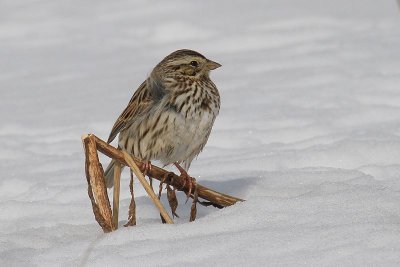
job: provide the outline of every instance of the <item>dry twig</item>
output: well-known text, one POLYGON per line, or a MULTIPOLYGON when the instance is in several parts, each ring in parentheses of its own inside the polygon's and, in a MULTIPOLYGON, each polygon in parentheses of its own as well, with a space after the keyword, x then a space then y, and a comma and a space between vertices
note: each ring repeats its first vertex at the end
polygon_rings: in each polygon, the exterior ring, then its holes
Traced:
POLYGON ((115 229, 118 229, 119 206, 120 190, 120 185, 121 169, 121 165, 119 162, 115 162, 114 169, 114 181, 113 200, 113 209, 112 218, 113 224, 115 227, 115 229))

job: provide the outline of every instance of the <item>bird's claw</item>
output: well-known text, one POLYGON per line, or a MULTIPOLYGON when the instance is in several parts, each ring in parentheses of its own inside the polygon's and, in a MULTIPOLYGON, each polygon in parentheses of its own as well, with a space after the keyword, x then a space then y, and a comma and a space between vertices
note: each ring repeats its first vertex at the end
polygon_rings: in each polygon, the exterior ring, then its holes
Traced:
POLYGON ((187 175, 181 175, 183 174, 179 175, 184 179, 184 184, 183 182, 182 188, 188 187, 188 190, 186 194, 187 197, 185 203, 186 204, 192 194, 192 190, 196 187, 196 179, 187 175))
POLYGON ((185 203, 187 203, 187 202, 190 197, 192 193, 192 191, 196 186, 196 179, 190 176, 186 171, 186 170, 181 167, 178 163, 174 163, 174 164, 180 172, 180 176, 184 179, 184 183, 182 187, 182 188, 186 188, 184 187, 188 186, 187 198, 185 203))
POLYGON ((192 190, 195 189, 196 189, 197 183, 195 178, 191 177, 189 175, 184 179, 186 179, 185 182, 185 186, 187 181, 188 183, 188 185, 189 189, 187 194, 187 198, 185 202, 185 204, 186 204, 190 197, 192 193, 192 190))
POLYGON ((152 167, 151 161, 147 161, 143 162, 143 167, 142 165, 143 170, 143 174, 146 175, 151 171, 152 167))

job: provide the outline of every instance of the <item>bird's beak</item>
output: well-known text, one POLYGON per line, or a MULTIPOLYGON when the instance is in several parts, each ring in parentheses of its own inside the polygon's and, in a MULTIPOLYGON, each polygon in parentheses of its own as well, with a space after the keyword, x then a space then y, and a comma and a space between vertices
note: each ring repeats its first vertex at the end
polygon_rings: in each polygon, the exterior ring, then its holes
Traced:
POLYGON ((216 62, 209 60, 207 60, 206 66, 209 70, 213 70, 218 68, 222 66, 222 65, 216 62))

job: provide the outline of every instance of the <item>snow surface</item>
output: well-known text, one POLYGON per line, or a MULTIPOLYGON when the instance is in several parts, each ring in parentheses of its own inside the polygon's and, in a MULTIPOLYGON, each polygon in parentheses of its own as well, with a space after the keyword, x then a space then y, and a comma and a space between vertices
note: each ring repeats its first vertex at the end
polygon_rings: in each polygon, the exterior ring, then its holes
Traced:
MULTIPOLYGON (((321 1, 317 0, 245 1, 88 1, 2 0, 0 4, 0 114, 0 266, 162 266, 166 265, 181 266, 400 266, 400 13, 396 2, 387 0, 321 1), (141 189, 137 190, 138 226, 104 235, 94 219, 86 190, 81 134, 90 131, 106 139, 114 121, 125 106, 133 92, 160 59, 178 48, 191 48, 224 65, 211 74, 221 93, 222 109, 205 150, 192 164, 191 173, 202 184, 248 200, 226 209, 200 208, 198 220, 188 224, 189 204, 184 205, 184 196, 180 195, 179 218, 174 225, 162 225, 157 212, 141 189)), ((121 226, 126 220, 129 201, 128 175, 125 171, 122 183, 121 226)))

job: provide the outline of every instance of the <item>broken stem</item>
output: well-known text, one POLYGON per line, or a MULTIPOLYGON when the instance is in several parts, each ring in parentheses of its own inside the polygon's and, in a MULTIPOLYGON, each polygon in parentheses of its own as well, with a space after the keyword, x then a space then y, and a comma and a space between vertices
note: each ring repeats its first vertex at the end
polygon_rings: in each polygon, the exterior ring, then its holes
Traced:
POLYGON ((121 164, 117 161, 116 160, 114 167, 114 180, 113 199, 113 214, 112 219, 115 229, 118 229, 119 206, 120 192, 120 186, 121 168, 121 164))
POLYGON ((82 135, 82 141, 84 145, 85 155, 85 164, 86 176, 88 184, 88 194, 91 201, 94 214, 97 221, 100 225, 104 232, 110 232, 114 230, 114 226, 112 222, 112 213, 108 196, 105 184, 104 173, 98 157, 97 148, 95 140, 88 135, 82 135))

